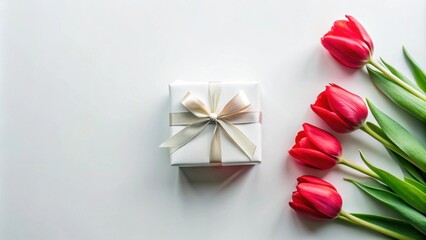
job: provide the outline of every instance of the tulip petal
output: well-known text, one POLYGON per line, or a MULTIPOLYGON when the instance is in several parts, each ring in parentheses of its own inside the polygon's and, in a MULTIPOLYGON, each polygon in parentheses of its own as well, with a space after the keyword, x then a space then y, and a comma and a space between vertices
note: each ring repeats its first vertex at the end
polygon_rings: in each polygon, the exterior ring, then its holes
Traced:
POLYGON ((295 144, 294 147, 295 148, 311 149, 315 150, 319 150, 307 137, 303 137, 305 138, 300 139, 300 141, 295 144))
POLYGON ((346 54, 344 55, 350 58, 354 58, 351 60, 355 61, 370 56, 369 51, 370 52, 368 47, 363 41, 356 39, 352 38, 348 38, 340 36, 332 35, 327 35, 322 38, 322 43, 324 43, 328 46, 324 46, 328 51, 332 50, 338 52, 342 52, 346 54))
POLYGON ((358 126, 362 124, 365 120, 368 114, 368 110, 366 105, 362 98, 342 88, 335 84, 331 84, 331 86, 326 86, 326 91, 331 109, 336 113, 343 119, 351 126, 358 126))
POLYGON ((289 202, 290 207, 294 209, 295 211, 306 214, 315 219, 320 220, 330 219, 329 217, 323 214, 322 214, 314 209, 313 209, 306 204, 305 204, 303 200, 298 192, 294 192, 292 196, 292 198, 293 202, 289 202))
POLYGON ((332 189, 336 190, 334 186, 328 182, 321 179, 320 178, 309 175, 304 175, 302 176, 297 178, 297 181, 300 185, 300 183, 310 183, 318 185, 320 185, 332 188, 332 189))
POLYGON ((330 128, 339 133, 347 133, 353 131, 354 129, 345 122, 335 113, 319 107, 312 105, 311 104, 311 108, 321 119, 325 120, 324 121, 330 128))
POLYGON ((331 110, 331 108, 330 107, 327 99, 327 95, 325 91, 322 92, 318 95, 316 100, 314 104, 316 106, 326 109, 331 110))
POLYGON ((349 15, 344 16, 348 19, 350 24, 354 26, 354 28, 358 30, 359 33, 362 38, 362 40, 366 43, 372 53, 374 49, 374 47, 373 42, 367 31, 365 29, 355 18, 349 15))
POLYGON ((323 170, 325 170, 333 168, 337 163, 337 159, 330 156, 319 151, 314 150, 310 149, 296 148, 292 148, 289 152, 290 155, 300 163, 307 166, 318 169, 323 170))
POLYGON ((359 63, 361 62, 356 63, 352 63, 344 60, 345 58, 345 56, 341 56, 343 55, 338 53, 329 52, 332 57, 339 63, 342 65, 352 69, 359 69, 363 67, 365 63, 359 63))
POLYGON ((315 184, 307 183, 302 183, 297 185, 297 190, 300 194, 300 195, 310 207, 327 216, 332 219, 336 217, 340 212, 342 205, 342 199, 336 190, 330 188, 325 186, 320 186, 315 184))
POLYGON ((310 142, 323 152, 331 156, 338 157, 340 157, 342 153, 342 148, 340 143, 338 139, 329 133, 319 128, 307 123, 305 123, 302 125, 306 135, 310 142))
POLYGON ((290 207, 294 209, 295 211, 309 215, 312 218, 316 220, 323 220, 330 219, 329 217, 317 212, 306 205, 295 202, 289 202, 290 207))
POLYGON ((324 46, 329 50, 334 50, 331 52, 341 52, 345 54, 346 58, 355 62, 359 62, 361 58, 362 60, 367 59, 370 55, 370 51, 367 45, 363 41, 353 38, 347 38, 340 36, 333 35, 323 36, 324 43, 328 46, 324 46), (326 47, 331 47, 330 49, 326 47))
POLYGON ((330 35, 322 37, 321 41, 322 45, 328 50, 333 57, 337 59, 346 66, 353 68, 360 68, 369 60, 370 56, 370 51, 367 45, 363 41, 351 38, 347 38, 338 36, 330 35))
POLYGON ((353 24, 349 23, 349 21, 345 20, 339 20, 335 21, 332 27, 330 32, 325 35, 334 35, 348 38, 352 38, 361 39, 362 41, 363 38, 359 32, 354 26, 353 24))
POLYGON ((296 144, 298 142, 303 138, 307 136, 306 135, 303 130, 301 131, 299 131, 296 136, 295 139, 296 144))

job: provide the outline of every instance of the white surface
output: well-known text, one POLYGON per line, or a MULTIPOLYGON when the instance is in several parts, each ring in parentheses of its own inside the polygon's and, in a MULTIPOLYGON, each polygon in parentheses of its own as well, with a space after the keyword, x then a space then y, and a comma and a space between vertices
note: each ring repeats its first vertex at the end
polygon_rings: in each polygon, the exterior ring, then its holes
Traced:
MULTIPOLYGON (((262 125, 259 123, 251 123, 249 124, 235 124, 256 146, 256 149, 251 160, 244 154, 226 134, 223 129, 219 129, 221 138, 222 165, 251 165, 261 163, 262 143, 262 125)), ((210 164, 210 148, 215 125, 211 124, 196 137, 176 151, 170 157, 172 165, 178 164, 194 166, 205 166, 210 164)), ((220 82, 220 96, 217 108, 218 113, 222 110, 227 103, 240 91, 244 91, 250 102, 250 106, 245 110, 248 112, 261 112, 260 93, 260 87, 258 82, 246 82, 241 81, 237 82, 220 82)), ((209 87, 208 82, 197 82, 177 81, 170 85, 170 104, 168 112, 189 112, 181 103, 184 96, 189 92, 195 97, 202 101, 210 109, 209 92, 209 87)), ((170 134, 175 135, 186 126, 171 126, 170 134)))
MULTIPOLYGON (((407 127, 424 137, 419 124, 411 118, 406 118, 377 92, 367 79, 365 73, 341 68, 321 47, 319 39, 331 26, 333 21, 349 13, 358 18, 371 34, 376 46, 376 57, 381 56, 406 72, 400 45, 405 45, 422 66, 426 68, 426 3, 422 1, 337 1, 198 1, 78 0, 74 1, 46 0, 37 1, 3 0, 0 4, 1 33, 0 166, 0 239, 15 240, 96 239, 328 239, 342 236, 346 239, 381 239, 380 235, 336 222, 319 223, 295 214, 287 205, 297 177, 308 172, 323 177, 334 184, 343 196, 345 211, 382 213, 387 211, 341 178, 345 176, 361 176, 342 167, 326 172, 309 170, 294 163, 286 154, 304 121, 324 126, 308 107, 328 82, 334 82, 373 101, 378 106, 397 119, 407 120, 407 127), (202 81, 258 80, 262 85, 263 125, 263 162, 260 166, 246 167, 182 169, 170 166, 167 151, 157 147, 168 135, 168 84, 176 79, 202 81)), ((360 131, 349 135, 341 136, 346 157, 360 163, 356 149, 361 148, 370 160, 388 170, 399 173, 398 166, 385 158, 385 151, 360 131)))

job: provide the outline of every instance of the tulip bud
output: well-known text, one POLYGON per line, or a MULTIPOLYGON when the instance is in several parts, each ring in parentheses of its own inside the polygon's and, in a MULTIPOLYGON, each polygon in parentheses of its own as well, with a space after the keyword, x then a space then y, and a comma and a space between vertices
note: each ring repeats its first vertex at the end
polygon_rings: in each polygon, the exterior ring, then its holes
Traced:
POLYGON ((321 41, 322 44, 338 62, 350 68, 354 68, 355 69, 363 67, 369 60, 373 52, 374 48, 373 43, 369 35, 362 25, 357 20, 351 16, 345 15, 348 20, 341 20, 335 21, 333 26, 329 32, 325 34, 321 41))
POLYGON ((331 84, 330 86, 326 86, 326 90, 319 94, 315 103, 311 105, 312 110, 333 130, 339 133, 347 133, 355 130, 361 127, 366 119, 368 114, 368 110, 366 105, 362 98, 342 88, 335 84, 331 84))
POLYGON ((292 198, 292 202, 289 202, 290 207, 299 212, 306 214, 315 219, 320 220, 328 220, 336 218, 339 214, 341 210, 342 206, 342 199, 340 195, 334 187, 329 183, 316 177, 310 176, 305 175, 297 179, 298 183, 297 187, 297 191, 293 192, 292 198))
POLYGON ((302 164, 310 167, 323 170, 332 168, 336 165, 338 160, 342 154, 342 148, 339 140, 329 133, 321 129, 306 123, 301 126, 303 126, 303 131, 298 133, 295 139, 295 144, 289 152, 292 157, 302 164))

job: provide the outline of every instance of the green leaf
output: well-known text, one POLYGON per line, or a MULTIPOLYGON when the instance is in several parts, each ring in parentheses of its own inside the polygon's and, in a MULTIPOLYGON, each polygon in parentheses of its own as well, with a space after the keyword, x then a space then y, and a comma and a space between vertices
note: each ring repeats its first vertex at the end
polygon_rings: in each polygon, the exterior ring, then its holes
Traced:
POLYGON ((383 73, 376 71, 369 67, 367 67, 368 72, 371 79, 374 85, 393 102, 426 124, 426 102, 415 96, 411 93, 406 90, 393 82, 387 79, 387 77, 383 75, 383 73))
POLYGON ((395 193, 403 200, 417 210, 424 214, 426 213, 426 193, 417 188, 409 183, 408 183, 381 169, 374 166, 366 160, 365 156, 360 151, 360 155, 365 164, 375 173, 380 176, 382 182, 383 182, 395 193))
POLYGON ((352 179, 344 179, 351 182, 370 196, 384 204, 396 212, 402 217, 411 225, 421 232, 426 235, 426 217, 422 214, 411 207, 399 198, 398 196, 391 192, 373 187, 363 184, 352 179))
POLYGON ((408 156, 407 160, 424 172, 426 172, 426 150, 420 142, 416 139, 404 128, 401 125, 378 109, 367 99, 367 102, 372 113, 385 134, 390 140, 408 156))
POLYGON ((404 46, 403 49, 404 56, 415 79, 418 86, 425 92, 426 92, 426 75, 422 70, 420 67, 410 55, 404 46))
POLYGON ((368 214, 352 213, 350 213, 354 216, 368 222, 379 226, 393 231, 413 239, 420 239, 425 238, 423 234, 413 227, 406 221, 398 219, 381 216, 368 214))
POLYGON ((368 128, 369 128, 375 133, 386 140, 391 142, 391 141, 386 135, 380 127, 375 124, 371 122, 367 121, 366 124, 368 128))
POLYGON ((410 184, 418 189, 424 193, 426 193, 426 185, 415 180, 407 177, 404 177, 404 181, 410 184))
MULTIPOLYGON (((393 159, 399 163, 403 171, 404 175, 413 178, 422 183, 426 183, 424 179, 419 171, 415 166, 399 155, 388 149, 387 149, 389 154, 393 159)), ((380 127, 375 124, 371 122, 367 121, 365 124, 367 129, 369 129, 382 138, 390 142, 392 142, 386 135, 380 127)))
POLYGON ((380 57, 381 62, 385 65, 388 70, 403 81, 412 87, 416 89, 421 91, 421 89, 412 81, 407 77, 392 66, 386 62, 381 58, 380 57))
POLYGON ((415 166, 399 155, 390 150, 388 150, 389 155, 399 163, 400 165, 405 171, 404 170, 404 175, 407 176, 414 178, 416 180, 421 183, 426 184, 426 182, 424 178, 423 178, 421 174, 415 166))

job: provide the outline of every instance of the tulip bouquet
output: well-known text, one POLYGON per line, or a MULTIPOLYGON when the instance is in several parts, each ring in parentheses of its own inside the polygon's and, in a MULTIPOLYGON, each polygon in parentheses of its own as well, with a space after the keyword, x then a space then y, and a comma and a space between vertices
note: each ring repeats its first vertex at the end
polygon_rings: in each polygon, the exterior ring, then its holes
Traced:
POLYGON ((414 77, 416 84, 395 68, 381 58, 381 63, 374 60, 373 56, 374 46, 372 40, 367 32, 361 24, 353 16, 346 16, 348 20, 341 20, 335 21, 330 31, 321 39, 321 43, 338 62, 347 67, 355 69, 359 69, 367 65, 367 70, 373 83, 381 91, 391 100, 396 104, 426 124, 426 74, 419 66, 403 46, 403 54, 414 77))
MULTIPOLYGON (((403 179, 375 166, 360 152, 360 156, 366 167, 358 165, 343 157, 342 147, 338 139, 329 132, 307 123, 303 124, 303 130, 298 133, 295 139, 295 144, 288 153, 298 162, 309 167, 322 170, 328 170, 339 164, 349 167, 364 174, 378 182, 374 185, 360 182, 353 179, 346 179, 368 195, 394 211, 398 218, 392 218, 378 215, 349 213, 342 210, 342 199, 338 192, 330 183, 312 176, 303 176, 298 178, 297 190, 293 193, 290 205, 295 211, 307 214, 313 218, 321 220, 338 219, 374 230, 397 239, 426 239, 426 147, 399 123, 383 112, 368 100, 364 101, 361 97, 342 88, 335 84, 331 84, 319 95, 311 108, 332 130, 338 133, 349 133, 359 129, 378 141, 388 150, 390 157, 398 162, 404 173, 403 179), (370 111, 377 123, 365 121, 370 111)), ((373 60, 373 43, 365 28, 354 18, 348 15, 346 20, 337 20, 331 29, 321 40, 322 44, 336 60, 344 66, 357 69, 367 65, 367 71, 373 84, 393 102, 417 118, 422 122, 426 122, 426 74, 404 48, 403 52, 416 83, 408 78, 395 68, 383 60, 379 63, 373 60)))

